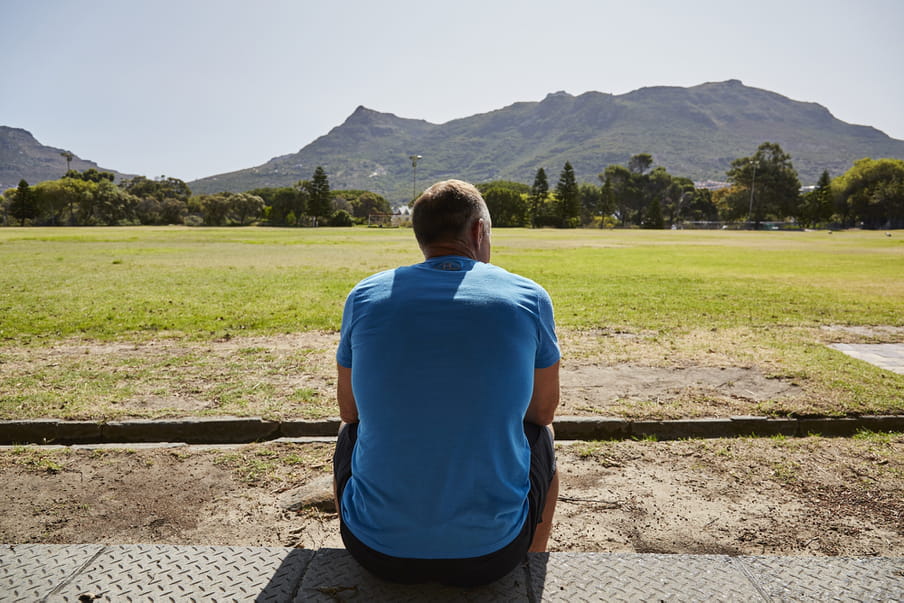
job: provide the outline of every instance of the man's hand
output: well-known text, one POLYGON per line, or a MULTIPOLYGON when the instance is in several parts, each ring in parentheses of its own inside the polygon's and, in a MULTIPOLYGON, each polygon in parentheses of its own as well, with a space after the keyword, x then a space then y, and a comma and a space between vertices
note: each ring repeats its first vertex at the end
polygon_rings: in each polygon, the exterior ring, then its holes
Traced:
POLYGON ((353 392, 351 379, 352 369, 337 364, 337 371, 338 375, 337 386, 337 398, 340 414, 340 419, 345 423, 357 423, 359 420, 357 407, 353 392))
POLYGON ((541 369, 535 369, 533 394, 525 416, 526 421, 542 426, 551 425, 559 402, 560 393, 559 380, 559 361, 549 367, 541 369))

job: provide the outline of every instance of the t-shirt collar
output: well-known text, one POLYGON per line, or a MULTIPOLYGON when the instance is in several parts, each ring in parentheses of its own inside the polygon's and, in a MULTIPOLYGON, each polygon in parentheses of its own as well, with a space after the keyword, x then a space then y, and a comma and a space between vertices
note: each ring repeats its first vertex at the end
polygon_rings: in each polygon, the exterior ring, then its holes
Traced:
POLYGON ((476 262, 476 260, 463 256, 455 255, 444 255, 435 257, 425 260, 424 265, 436 269, 448 271, 454 271, 469 270, 476 262))

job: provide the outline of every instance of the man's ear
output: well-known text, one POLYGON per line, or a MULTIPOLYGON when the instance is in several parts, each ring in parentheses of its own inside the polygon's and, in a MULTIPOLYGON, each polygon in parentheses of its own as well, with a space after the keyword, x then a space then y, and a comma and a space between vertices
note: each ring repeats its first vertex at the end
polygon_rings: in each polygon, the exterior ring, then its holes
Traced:
POLYGON ((470 230, 471 237, 475 248, 479 248, 486 234, 485 222, 483 218, 478 219, 473 221, 470 230))

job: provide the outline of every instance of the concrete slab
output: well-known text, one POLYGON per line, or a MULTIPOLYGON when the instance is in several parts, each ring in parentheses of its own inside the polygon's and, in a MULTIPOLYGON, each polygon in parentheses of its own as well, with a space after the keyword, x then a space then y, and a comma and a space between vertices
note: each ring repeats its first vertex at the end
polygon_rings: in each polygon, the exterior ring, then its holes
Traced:
POLYGON ((78 601, 81 595, 93 595, 103 601, 277 601, 289 603, 304 601, 630 601, 653 600, 684 601, 716 600, 725 601, 904 601, 904 558, 746 557, 604 553, 556 553, 531 555, 528 562, 494 584, 475 589, 454 589, 431 584, 411 586, 388 584, 368 575, 341 549, 308 550, 285 548, 152 545, 25 545, 0 545, 0 603, 19 601, 78 601))
POLYGON ((849 356, 858 359, 895 373, 904 375, 904 344, 848 344, 830 344, 830 348, 840 351, 849 356))

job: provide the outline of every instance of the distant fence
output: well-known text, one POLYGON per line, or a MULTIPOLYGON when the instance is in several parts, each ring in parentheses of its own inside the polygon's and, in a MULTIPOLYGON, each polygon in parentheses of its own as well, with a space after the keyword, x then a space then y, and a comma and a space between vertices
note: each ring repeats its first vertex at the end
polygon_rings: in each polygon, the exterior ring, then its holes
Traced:
POLYGON ((382 228, 386 227, 391 228, 396 228, 408 224, 410 221, 410 215, 398 214, 370 214, 368 217, 368 226, 382 228))
POLYGON ((784 222, 766 221, 757 223, 753 222, 731 222, 709 221, 684 221, 674 226, 675 229, 702 230, 756 230, 779 231, 799 231, 804 229, 799 224, 784 222))

